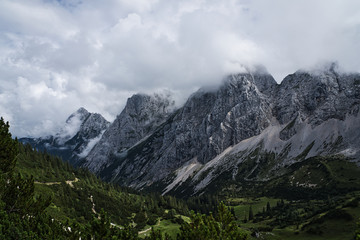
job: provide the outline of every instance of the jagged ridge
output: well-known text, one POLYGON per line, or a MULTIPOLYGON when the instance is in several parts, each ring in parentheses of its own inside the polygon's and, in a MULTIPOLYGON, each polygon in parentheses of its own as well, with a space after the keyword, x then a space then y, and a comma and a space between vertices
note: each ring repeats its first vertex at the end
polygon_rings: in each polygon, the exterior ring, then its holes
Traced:
MULTIPOLYGON (((202 191, 222 173, 231 171, 232 179, 265 180, 283 173, 284 166, 303 160, 311 156, 338 153, 357 153, 358 133, 353 131, 356 126, 360 126, 357 114, 359 110, 360 90, 360 74, 349 74, 340 72, 332 65, 321 71, 299 71, 286 77, 279 86, 266 71, 253 71, 228 76, 218 90, 201 89, 190 97, 183 107, 165 117, 149 131, 144 131, 144 125, 130 125, 137 131, 149 133, 141 135, 128 145, 115 143, 109 136, 126 141, 126 131, 120 128, 108 130, 99 143, 99 147, 94 148, 85 165, 107 180, 139 189, 156 187, 165 192, 176 191, 187 179, 187 187, 197 194, 202 191), (112 148, 105 153, 100 151, 106 146, 113 144, 112 148)), ((129 122, 140 117, 137 115, 131 116, 123 112, 134 108, 128 100, 128 105, 113 124, 124 121, 129 122)))

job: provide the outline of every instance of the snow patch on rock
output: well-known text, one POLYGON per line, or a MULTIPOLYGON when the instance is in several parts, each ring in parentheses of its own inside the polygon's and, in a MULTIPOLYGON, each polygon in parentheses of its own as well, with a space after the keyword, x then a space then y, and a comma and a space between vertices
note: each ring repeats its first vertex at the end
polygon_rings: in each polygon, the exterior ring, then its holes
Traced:
POLYGON ((86 157, 91 150, 95 145, 101 138, 105 131, 104 129, 98 136, 92 139, 90 139, 85 148, 80 154, 77 155, 81 158, 82 158, 86 157))

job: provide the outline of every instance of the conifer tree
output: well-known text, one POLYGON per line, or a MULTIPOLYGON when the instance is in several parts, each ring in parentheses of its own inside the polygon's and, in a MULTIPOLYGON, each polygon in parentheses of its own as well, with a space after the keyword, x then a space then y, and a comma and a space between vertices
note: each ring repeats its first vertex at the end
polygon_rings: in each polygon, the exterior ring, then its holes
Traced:
POLYGON ((216 215, 215 219, 211 213, 210 215, 196 214, 192 213, 191 218, 191 223, 184 222, 181 226, 180 231, 181 231, 177 238, 179 240, 213 240, 217 239, 228 240, 243 240, 247 239, 247 234, 242 231, 237 225, 231 213, 226 206, 222 203, 219 204, 217 217, 216 215))
POLYGON ((252 206, 250 206, 249 211, 249 219, 248 217, 249 221, 253 220, 254 216, 253 213, 252 206))
POLYGON ((5 123, 3 118, 1 116, 0 121, 0 169, 1 173, 6 173, 10 172, 14 169, 16 162, 16 157, 18 153, 18 146, 17 139, 13 140, 9 131, 10 126, 8 122, 5 123))
POLYGON ((0 236, 5 235, 7 239, 39 239, 44 238, 50 234, 50 232, 58 231, 60 228, 56 227, 56 223, 51 222, 44 213, 45 208, 50 204, 50 199, 44 199, 40 197, 34 198, 34 181, 32 177, 28 179, 23 178, 20 174, 15 174, 14 170, 19 150, 19 145, 16 139, 12 139, 11 134, 9 131, 9 122, 5 123, 3 118, 0 118, 0 216, 0 226, 10 226, 8 227, 0 227, 0 236))
POLYGON ((268 214, 271 210, 271 207, 269 202, 267 202, 266 211, 268 214))
POLYGON ((235 212, 235 210, 233 206, 230 210, 232 215, 233 215, 234 219, 237 219, 235 212))
POLYGON ((245 213, 243 221, 245 223, 247 223, 247 218, 245 213))
POLYGON ((359 221, 357 224, 357 229, 355 234, 355 238, 356 240, 360 240, 360 218, 359 221))

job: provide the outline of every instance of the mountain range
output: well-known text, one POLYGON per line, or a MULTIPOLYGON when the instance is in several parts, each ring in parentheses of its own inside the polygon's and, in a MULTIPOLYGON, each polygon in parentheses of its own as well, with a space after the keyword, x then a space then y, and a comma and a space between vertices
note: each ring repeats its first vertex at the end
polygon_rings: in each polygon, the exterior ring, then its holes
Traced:
POLYGON ((49 153, 62 157, 62 159, 68 161, 75 166, 79 165, 79 160, 87 155, 93 147, 100 139, 105 130, 109 127, 110 123, 98 113, 89 113, 85 108, 79 108, 78 110, 70 115, 66 121, 62 129, 54 135, 37 138, 33 138, 29 137, 25 138, 19 138, 20 142, 28 143, 38 150, 45 150, 49 153))
MULTIPOLYGON (((157 94, 137 94, 129 98, 124 109, 110 125, 100 114, 90 114, 83 107, 69 117, 63 130, 54 136, 36 139, 28 138, 20 140, 31 144, 35 147, 60 155, 75 165, 85 167, 107 181, 141 190, 158 191, 164 194, 175 194, 183 196, 197 195, 212 191, 219 191, 233 183, 237 183, 239 187, 250 182, 265 182, 286 175, 299 163, 316 156, 341 156, 348 161, 360 163, 360 118, 359 114, 360 94, 360 74, 341 72, 335 64, 330 64, 323 69, 311 70, 301 70, 289 75, 278 85, 274 79, 262 66, 244 72, 227 76, 218 88, 202 88, 191 95, 182 107, 176 108, 171 95, 157 94)), ((302 181, 290 183, 308 188, 314 188, 323 180, 319 179, 316 184, 310 181, 310 177, 303 176, 302 181)))

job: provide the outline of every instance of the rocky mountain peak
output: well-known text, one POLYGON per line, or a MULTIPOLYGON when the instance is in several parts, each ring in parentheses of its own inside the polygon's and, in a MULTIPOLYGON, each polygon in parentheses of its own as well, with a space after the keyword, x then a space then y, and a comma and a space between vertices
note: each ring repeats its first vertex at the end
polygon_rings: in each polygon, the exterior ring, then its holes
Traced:
MULTIPOLYGON (((192 101, 192 99, 200 98, 204 95, 209 95, 213 94, 218 95, 226 95, 235 97, 239 94, 253 92, 253 93, 258 92, 256 93, 268 94, 271 90, 277 86, 275 79, 268 73, 265 67, 261 66, 251 68, 247 68, 242 72, 235 74, 231 74, 224 78, 221 85, 217 87, 205 87, 201 88, 196 92, 189 97, 189 100, 192 101)), ((237 101, 241 99, 237 99, 237 101)))
MULTIPOLYGON (((90 152, 85 165, 105 179, 139 189, 150 186, 155 182, 167 185, 166 192, 195 174, 190 183, 200 188, 212 182, 219 173, 233 168, 233 175, 239 174, 236 169, 242 168, 242 178, 255 174, 260 163, 251 159, 267 161, 267 157, 260 159, 262 155, 251 155, 253 150, 262 151, 264 156, 270 153, 279 165, 283 163, 289 164, 308 147, 308 151, 314 145, 311 156, 321 151, 326 152, 333 148, 329 148, 339 136, 339 132, 321 133, 325 144, 315 137, 323 131, 325 122, 332 126, 336 130, 341 124, 335 121, 343 121, 349 113, 355 113, 355 109, 359 107, 359 91, 360 79, 359 74, 346 74, 339 71, 336 65, 330 65, 320 71, 301 70, 287 76, 281 84, 277 84, 273 77, 263 68, 246 69, 241 73, 229 75, 218 88, 202 88, 190 96, 184 105, 172 114, 168 111, 169 103, 162 98, 139 94, 130 98, 124 110, 117 118, 94 149, 90 152), (238 165, 243 161, 251 162, 251 169, 238 165), (234 155, 227 157, 229 151, 234 151, 234 155), (199 184, 196 179, 205 178, 199 184), (212 174, 203 174, 210 171, 212 174)), ((301 160, 307 155, 303 153, 301 160)))
MULTIPOLYGON (((209 186, 223 186, 231 181, 264 181, 286 173, 288 166, 313 156, 343 153, 358 160, 360 156, 360 134, 357 130, 360 126, 360 74, 342 72, 335 63, 325 67, 307 70, 300 70, 287 76, 279 85, 263 67, 245 68, 243 72, 227 76, 218 88, 203 88, 191 95, 183 106, 175 110, 175 105, 170 94, 136 94, 129 98, 124 109, 102 135, 97 135, 78 156, 91 151, 83 160, 81 165, 88 168, 106 180, 139 189, 156 187, 165 193, 179 193, 184 190, 191 194, 198 194, 209 186)), ((86 136, 96 136, 90 134, 94 126, 102 122, 97 114, 87 114, 86 109, 80 109, 67 120, 67 125, 77 127, 76 135, 67 139, 66 144, 73 146, 86 136)))
POLYGON ((34 147, 40 150, 46 149, 48 152, 59 156, 75 165, 77 165, 80 158, 86 156, 95 143, 99 140, 103 133, 110 123, 101 115, 97 113, 90 113, 85 108, 81 107, 67 118, 65 124, 60 131, 52 136, 49 136, 42 138, 33 139, 29 138, 19 140, 30 144, 34 147))
POLYGON ((84 108, 84 107, 80 107, 75 113, 83 115, 86 115, 90 113, 84 108))
POLYGON ((257 88, 260 92, 264 93, 268 93, 271 89, 275 87, 277 84, 274 78, 268 73, 264 70, 258 70, 254 71, 250 71, 246 73, 242 73, 236 74, 231 75, 226 78, 225 83, 236 84, 234 85, 241 86, 246 86, 246 85, 250 87, 257 88))
POLYGON ((144 94, 136 94, 129 98, 123 111, 117 117, 104 134, 101 140, 94 147, 86 158, 85 166, 94 171, 95 172, 99 171, 111 156, 122 154, 128 149, 151 134, 152 134, 155 129, 167 120, 170 115, 175 109, 175 103, 168 94, 157 93, 152 95, 144 94))
POLYGON ((84 108, 82 107, 81 106, 78 110, 73 113, 67 118, 66 123, 70 123, 76 119, 75 121, 78 120, 82 121, 88 117, 90 113, 84 108))
POLYGON ((124 109, 122 113, 129 116, 133 118, 137 118, 141 122, 145 123, 150 122, 158 117, 165 114, 166 115, 174 109, 175 102, 171 98, 170 96, 163 96, 165 95, 155 93, 151 95, 143 94, 136 94, 129 98, 124 109))

